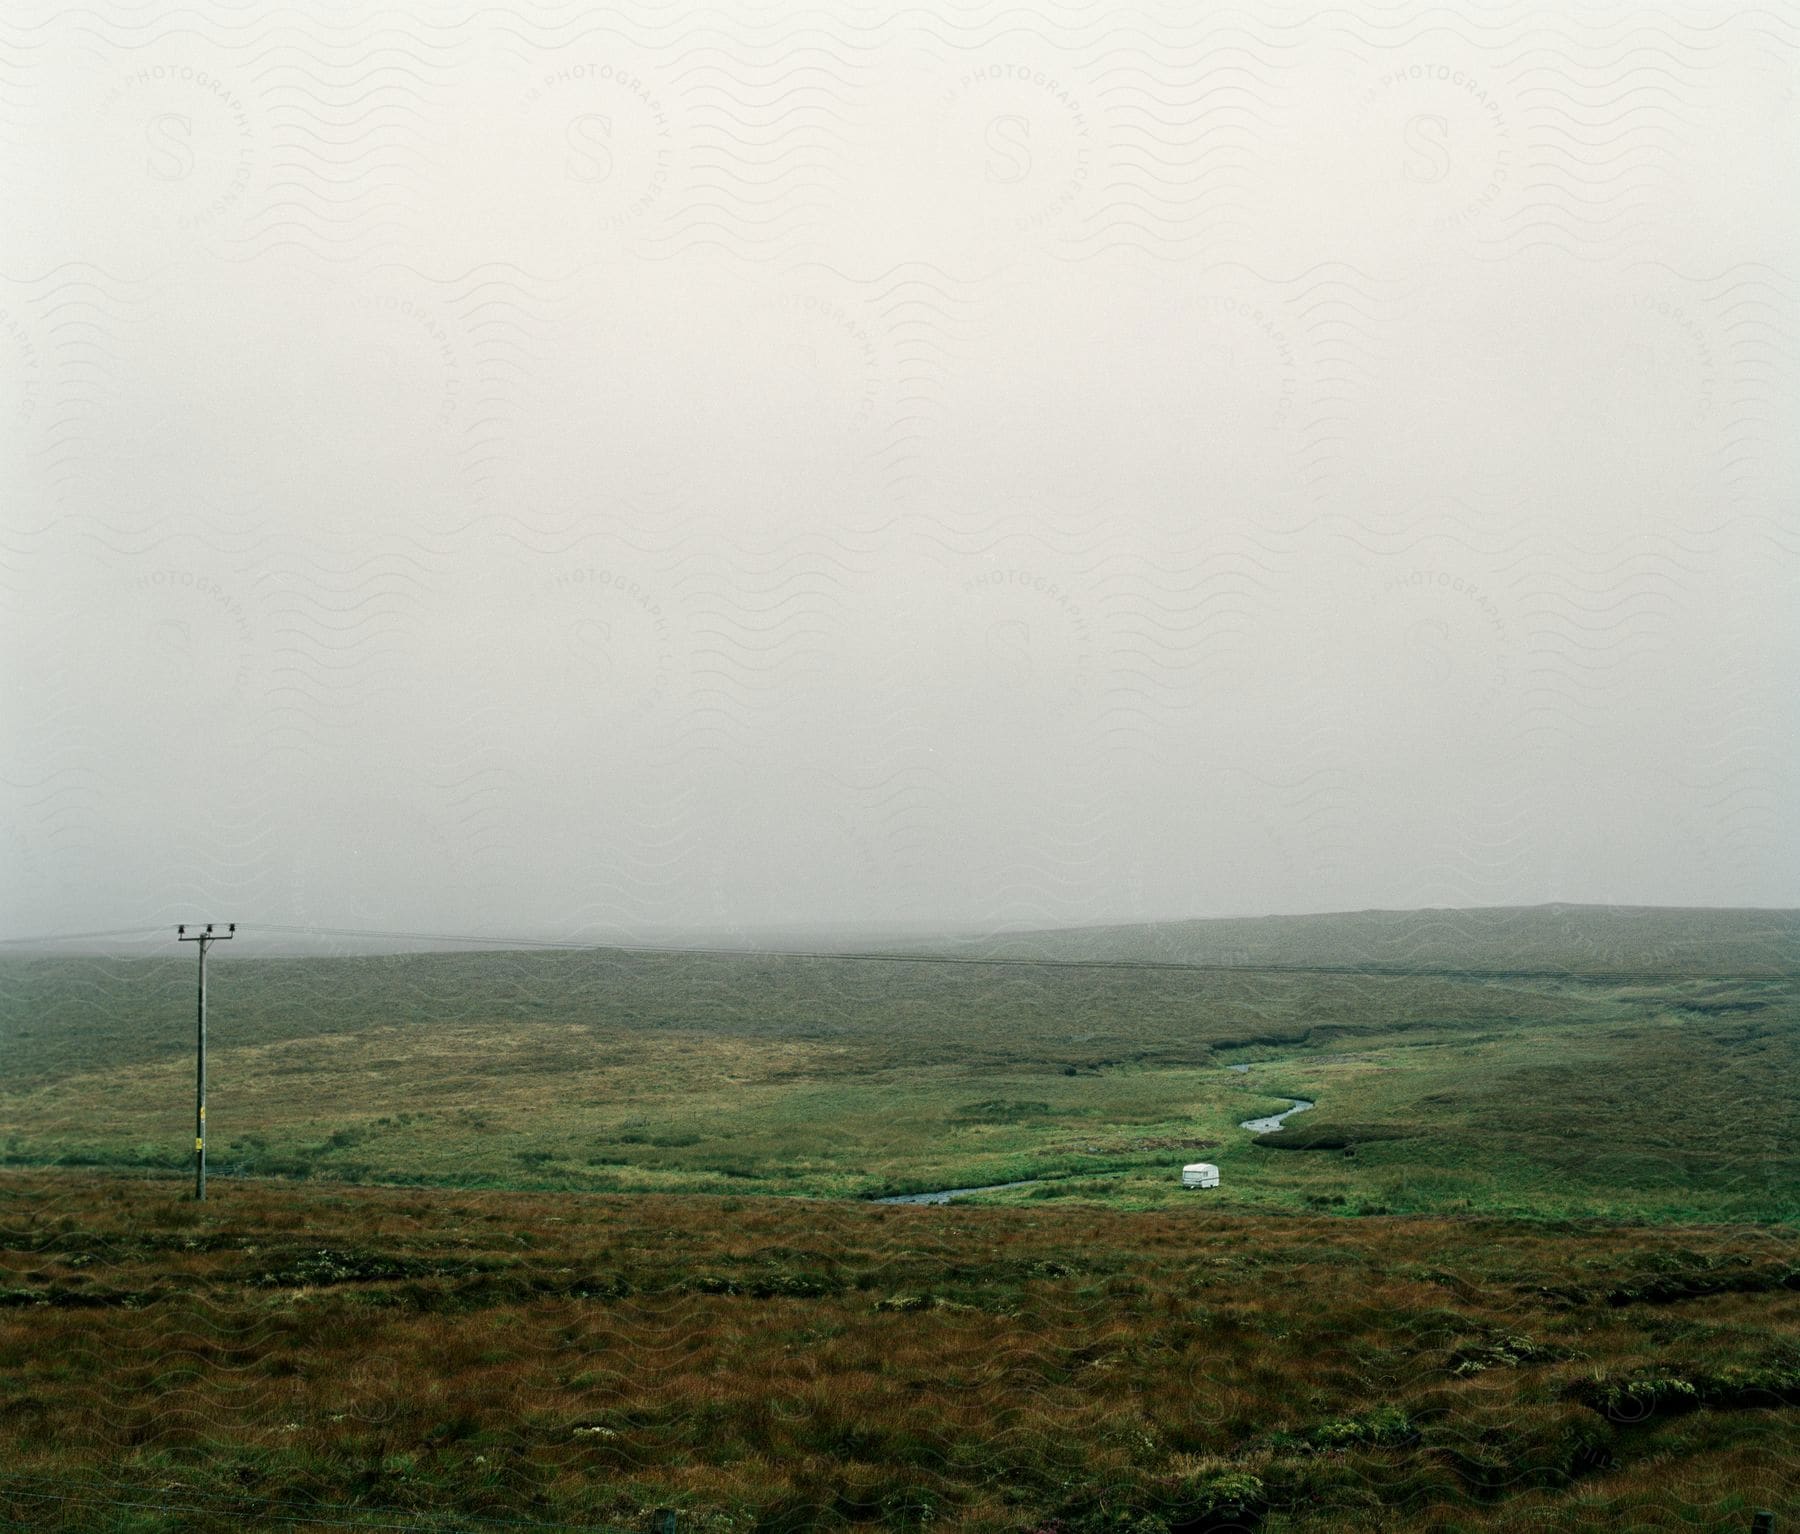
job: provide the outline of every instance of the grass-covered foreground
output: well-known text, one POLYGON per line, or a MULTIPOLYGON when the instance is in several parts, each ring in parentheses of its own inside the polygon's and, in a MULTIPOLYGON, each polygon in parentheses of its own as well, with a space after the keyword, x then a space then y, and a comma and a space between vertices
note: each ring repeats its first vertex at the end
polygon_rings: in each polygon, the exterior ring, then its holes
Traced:
POLYGON ((1059 1531, 1747 1529, 1755 1507, 1793 1519, 1800 1370, 1800 1248, 1791 1231, 1245 1214, 1205 1199, 1142 1214, 1084 1206, 914 1208, 776 1199, 554 1195, 236 1183, 198 1207, 164 1181, 65 1171, 0 1173, 0 1517, 14 1527, 91 1531, 589 1526, 653 1530, 664 1507, 695 1531, 884 1526, 1059 1531))

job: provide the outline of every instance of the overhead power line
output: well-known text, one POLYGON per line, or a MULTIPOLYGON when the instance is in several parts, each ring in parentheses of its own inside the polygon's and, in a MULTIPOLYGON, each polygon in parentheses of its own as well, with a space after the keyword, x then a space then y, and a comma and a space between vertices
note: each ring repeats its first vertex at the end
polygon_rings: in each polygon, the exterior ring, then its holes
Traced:
POLYGON ((90 932, 53 934, 7 939, 0 939, 0 946, 48 945, 63 942, 112 937, 126 937, 161 938, 166 932, 166 926, 152 927, 139 927, 90 932))

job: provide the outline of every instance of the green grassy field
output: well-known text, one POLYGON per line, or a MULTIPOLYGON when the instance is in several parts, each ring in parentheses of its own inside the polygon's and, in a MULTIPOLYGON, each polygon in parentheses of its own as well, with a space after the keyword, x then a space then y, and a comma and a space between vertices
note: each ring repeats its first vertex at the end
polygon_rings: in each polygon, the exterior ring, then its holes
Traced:
MULTIPOLYGON (((1594 954, 1619 963, 1620 927, 1651 940, 1636 963, 1670 946, 1667 921, 1557 910, 1535 925, 1519 912, 1456 914, 1472 950, 1490 959, 1507 933, 1531 959, 1527 974, 1448 969, 1443 913, 1413 928, 1356 918, 1281 919, 1256 953, 1339 965, 1357 951, 1381 971, 1026 967, 763 957, 522 952, 317 959, 255 959, 253 930, 213 961, 210 986, 209 1157, 214 1174, 572 1190, 858 1196, 1035 1179, 1035 1186, 980 1197, 1009 1204, 1076 1199, 1145 1210, 1180 1200, 1179 1165, 1204 1157, 1225 1172, 1213 1202, 1224 1208, 1760 1222, 1792 1219, 1800 1177, 1793 1081, 1800 1054, 1792 921, 1783 913, 1707 913, 1677 964, 1635 980, 1592 969, 1594 954), (1319 1103, 1280 1135, 1254 1138, 1236 1126, 1298 1095, 1319 1103), (1418 973, 1390 971, 1402 950, 1433 961, 1418 973)), ((28 959, 0 964, 0 1153, 10 1163, 183 1168, 191 1161, 192 969, 185 953, 158 960, 28 959)), ((1227 948, 1201 923, 1169 956, 1227 948)), ((1150 940, 1142 929, 1116 930, 1111 947, 1137 958, 1150 940)), ((1066 936, 1084 959, 1105 956, 1100 934, 1066 936)))

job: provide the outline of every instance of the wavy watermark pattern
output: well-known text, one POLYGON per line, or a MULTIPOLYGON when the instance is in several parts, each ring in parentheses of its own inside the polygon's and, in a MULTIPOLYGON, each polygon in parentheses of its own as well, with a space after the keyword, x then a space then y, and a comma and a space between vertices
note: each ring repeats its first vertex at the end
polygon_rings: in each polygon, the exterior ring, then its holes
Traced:
MULTIPOLYGON (((0 394, 5 924, 10 934, 138 933, 210 912, 279 929, 315 958, 249 1050, 273 1078, 323 1070, 314 1033, 359 1001, 344 955, 491 934, 586 944, 954 932, 968 962, 1121 958, 1068 926, 1131 922, 1128 960, 1189 965, 1168 977, 995 971, 945 1002, 900 972, 695 964, 593 951, 489 976, 402 962, 343 1082, 421 1071, 418 1102, 383 1105, 380 1133, 458 1145, 444 1178, 493 1179, 508 1077, 547 1049, 572 1101, 611 1106, 651 1032, 660 1070, 757 1106, 877 1033, 896 1083, 918 1065, 900 1018, 947 1008, 967 1058, 1027 1037, 1043 1091, 967 1095, 954 1122, 989 1141, 1142 1060, 1197 1070, 1345 1028, 1331 1083, 1387 1079, 1354 1033, 1368 1014, 1427 1031, 1451 991, 1485 1029, 1570 1006, 1561 985, 1611 987, 1595 1029, 1641 1064, 1677 1024, 1712 1030, 1727 1096, 1780 1077, 1762 960, 1648 1001, 1623 971, 1687 963, 1685 941, 1629 907, 1794 905, 1792 589, 1799 548, 1794 4, 1628 3, 836 6, 452 0, 426 7, 15 0, 0 11, 0 394), (1364 913, 1304 977, 1268 971, 1264 936, 1192 932, 1178 917, 1330 909, 1364 913), (1603 974, 1518 991, 1505 955, 1534 941, 1526 917, 1460 912, 1557 900, 1606 905, 1608 918, 1539 914, 1603 974), (1479 979, 1368 977, 1458 942, 1481 950, 1479 979), (805 973, 787 1033, 756 1036, 762 999, 805 973)), ((1293 1253, 1318 1284, 1408 1307, 1389 1336, 1346 1301, 1328 1319, 1345 1344, 1269 1441, 1240 1379, 1290 1336, 1269 1295, 1287 1280, 1221 1236, 1186 1273, 1064 1266, 1027 1221, 1016 1264, 956 1294, 962 1213, 878 1209, 842 1223, 843 1271, 771 1214, 708 1230, 625 1228, 554 1263, 437 1252, 358 1275, 349 1234, 261 1267, 254 1231, 155 1248, 213 1283, 181 1303, 146 1277, 86 1284, 36 1265, 145 1260, 21 1218, 6 1306, 94 1311, 92 1335, 55 1323, 71 1370, 115 1371, 122 1388, 81 1420, 96 1463, 241 1433, 242 1492, 284 1442, 372 1455, 368 1504, 431 1525, 430 1454, 471 1452, 497 1525, 579 1478, 638 1478, 594 1519, 642 1523, 641 1497, 730 1393, 733 1466, 822 1453, 856 1469, 794 1486, 767 1525, 936 1519, 920 1476, 1065 1488, 1107 1466, 1160 1511, 1069 1490, 1047 1531, 1251 1527, 1302 1461, 1338 1520, 1476 1495, 1527 1521, 1538 1490, 1604 1476, 1685 1397, 1667 1378, 1573 1378, 1589 1302, 1610 1348, 1650 1280, 1634 1269, 1552 1302, 1541 1251, 1443 1265, 1418 1232, 1293 1253), (333 1403, 269 1339, 361 1282, 417 1322, 467 1406, 428 1422, 371 1366, 333 1403), (947 1358, 956 1388, 874 1437, 852 1406, 947 1358), (1328 1410, 1334 1392, 1402 1393, 1414 1377, 1459 1393, 1400 1420, 1328 1410), (511 1305, 519 1381, 455 1314, 511 1305), (662 1241, 705 1258, 686 1289, 645 1276, 662 1241), (1438 1337, 1440 1291, 1481 1310, 1481 1335, 1438 1337), (717 1383, 755 1354, 760 1397, 717 1383)), ((741 1191, 742 1167, 681 1164, 660 1103, 607 1140, 520 1152, 580 1165, 586 1191, 741 1191)), ((9 970, 26 1056, 52 1027, 188 1007, 187 976, 95 962, 49 1000, 9 970)), ((1658 1152, 1775 1209, 1790 1136, 1759 1110, 1722 1152, 1658 1122, 1658 1152)), ((1662 1251, 1643 1253, 1740 1323, 1710 1283, 1768 1278, 1749 1236, 1662 1251)), ((207 1505, 172 1456, 142 1492, 171 1517, 298 1518, 296 1497, 207 1505)), ((108 1061, 98 1101, 121 1125, 168 1053, 108 1061)), ((81 1145, 88 1104, 33 1078, 33 1123, 81 1145)), ((1583 1091, 1563 1059, 1508 1070, 1518 1103, 1583 1091)), ((96 1522, 39 1483, 15 1482, 8 1516, 96 1522)), ((836 1098, 772 1110, 800 1164, 836 1098)), ((1547 1107, 1531 1132, 1544 1186, 1577 1173, 1547 1107)), ((1313 1211, 1392 1212, 1350 1182, 1360 1141, 1313 1211)), ((1385 1186, 1424 1205, 1453 1180, 1409 1161, 1385 1186)), ((1678 1382, 1723 1415, 1752 1389, 1737 1376, 1678 1382)), ((320 1124, 319 1153, 346 1157, 376 1128, 320 1124)), ((471 1193, 462 1213, 495 1243, 502 1200, 471 1193)), ((125 1513, 134 1488, 95 1480, 83 1495, 125 1513)), ((1054 1144, 1074 1180, 1101 1134, 1054 1144)), ((890 1142, 923 1135, 897 1089, 890 1142)), ((1217 1150, 1145 1128, 1155 1152, 1217 1150)), ((1694 1494, 1696 1526, 1738 1493, 1694 1494)), ((1075 1216, 1056 1242, 1112 1239, 1075 1216)), ((1625 1517, 1634 1481, 1589 1521, 1625 1517)))

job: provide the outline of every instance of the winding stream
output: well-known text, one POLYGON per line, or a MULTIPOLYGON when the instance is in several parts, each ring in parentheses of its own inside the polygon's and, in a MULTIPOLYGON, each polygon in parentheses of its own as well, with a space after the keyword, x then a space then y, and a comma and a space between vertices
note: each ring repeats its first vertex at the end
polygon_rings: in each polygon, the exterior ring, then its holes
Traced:
POLYGON ((1000 1184, 958 1188, 921 1193, 880 1197, 869 1201, 880 1204, 906 1204, 910 1205, 945 1204, 957 1196, 1029 1186, 1042 1179, 1031 1179, 1000 1184))
POLYGON ((1284 1128, 1284 1121, 1291 1116, 1308 1110, 1316 1106, 1315 1101, 1293 1098, 1288 1100, 1294 1105, 1278 1114, 1242 1121, 1239 1127, 1254 1134, 1278 1132, 1284 1128))

